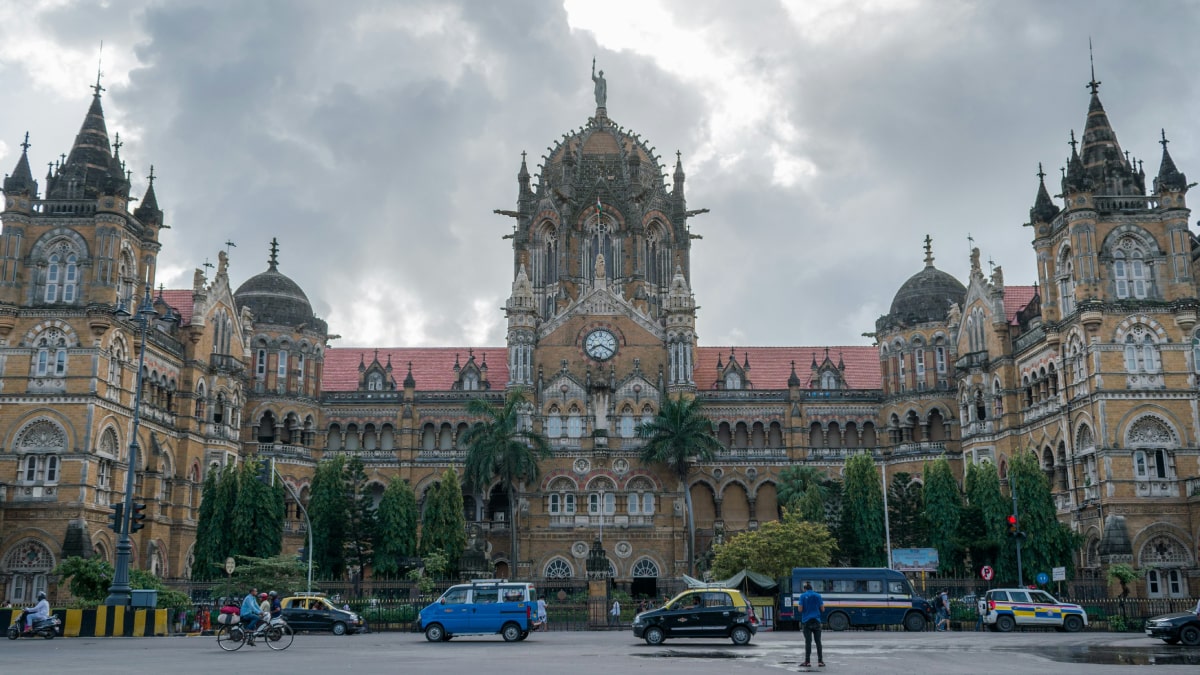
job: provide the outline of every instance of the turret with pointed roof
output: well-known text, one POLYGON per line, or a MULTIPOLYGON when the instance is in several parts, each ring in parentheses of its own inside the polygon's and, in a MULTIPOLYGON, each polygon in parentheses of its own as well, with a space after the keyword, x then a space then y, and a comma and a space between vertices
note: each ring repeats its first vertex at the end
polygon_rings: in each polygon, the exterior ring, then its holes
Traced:
POLYGON ((37 199, 38 184, 33 178, 28 159, 27 152, 30 145, 28 132, 26 132, 22 146, 22 153, 11 175, 5 177, 3 184, 4 195, 13 196, 22 195, 30 199, 37 199))
POLYGON ((1030 210, 1030 224, 1043 223, 1050 223, 1060 211, 1059 207, 1053 203, 1045 185, 1045 174, 1039 162, 1039 186, 1035 200, 1035 204, 1030 210))
POLYGON ((81 128, 67 157, 47 186, 47 197, 51 199, 71 199, 94 198, 104 192, 128 192, 128 183, 118 163, 115 168, 100 96, 103 89, 97 80, 92 101, 81 128), (119 180, 113 171, 120 174, 119 180))
POLYGON ((1162 157, 1158 174, 1153 184, 1155 194, 1161 194, 1165 192, 1179 192, 1186 191, 1188 187, 1186 176, 1176 168, 1167 148, 1168 141, 1165 135, 1165 129, 1163 129, 1160 143, 1163 147, 1162 157))

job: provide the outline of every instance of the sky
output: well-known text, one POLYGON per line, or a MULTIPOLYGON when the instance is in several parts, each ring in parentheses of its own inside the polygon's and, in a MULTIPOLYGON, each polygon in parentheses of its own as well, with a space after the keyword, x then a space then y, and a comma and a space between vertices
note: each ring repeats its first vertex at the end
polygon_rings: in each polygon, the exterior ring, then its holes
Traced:
POLYGON ((931 236, 936 266, 966 282, 971 241, 1013 286, 1037 281, 1028 220, 1042 162, 1051 194, 1057 194, 1070 131, 1081 133, 1088 108, 1089 38, 1101 97, 1122 147, 1157 174, 1164 128, 1178 168, 1200 179, 1199 2, 870 0, 565 0, 408 0, 388 2, 297 0, 8 0, 0 5, 0 171, 11 172, 27 130, 34 173, 69 149, 87 111, 99 63, 109 135, 119 132, 138 196, 153 163, 156 194, 166 216, 157 280, 170 288, 190 288, 193 272, 228 249, 233 286, 266 269, 269 241, 278 237, 280 269, 301 286, 341 347, 498 346, 505 344, 504 304, 512 283, 511 220, 492 211, 516 208, 520 152, 536 156, 594 113, 591 60, 606 73, 609 118, 641 135, 668 161, 681 152, 689 208, 711 210, 693 220, 692 278, 700 346, 810 346, 863 344, 903 282, 923 267, 925 235, 931 236))

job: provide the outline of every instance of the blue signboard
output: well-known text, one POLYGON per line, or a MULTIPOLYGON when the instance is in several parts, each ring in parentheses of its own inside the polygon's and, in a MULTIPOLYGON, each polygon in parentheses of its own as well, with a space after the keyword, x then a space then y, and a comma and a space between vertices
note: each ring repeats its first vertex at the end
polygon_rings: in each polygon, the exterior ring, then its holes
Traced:
POLYGON ((939 556, 937 548, 900 548, 892 550, 892 569, 903 572, 916 571, 936 571, 939 565, 939 556))
POLYGON ((1037 584, 1042 585, 1049 583, 1050 579, 1046 573, 1042 572, 1037 574, 1036 579, 1037 584))

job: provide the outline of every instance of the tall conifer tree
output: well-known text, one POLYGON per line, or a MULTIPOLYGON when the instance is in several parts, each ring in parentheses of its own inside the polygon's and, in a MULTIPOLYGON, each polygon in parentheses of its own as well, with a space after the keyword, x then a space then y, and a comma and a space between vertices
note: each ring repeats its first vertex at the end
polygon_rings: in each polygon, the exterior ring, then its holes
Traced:
POLYGON ((925 516, 928 527, 930 545, 939 551, 939 572, 950 573, 961 564, 962 554, 958 541, 958 529, 962 507, 962 497, 948 460, 943 457, 925 465, 924 473, 925 477, 924 490, 925 516))
MULTIPOLYGON (((447 570, 453 572, 458 570, 458 562, 467 544, 465 519, 461 485, 457 474, 452 468, 448 468, 431 491, 426 503, 423 516, 419 549, 422 556, 434 552, 442 554, 448 560, 447 570)), ((515 575, 516 561, 510 561, 510 568, 515 575)))
POLYGON ((844 550, 853 565, 868 567, 886 567, 885 541, 881 476, 870 453, 859 453, 846 460, 844 472, 841 526, 843 531, 844 550))
POLYGON ((374 574, 382 578, 397 578, 407 571, 401 566, 404 560, 414 557, 417 552, 417 535, 418 509, 415 495, 410 485, 405 481, 395 477, 385 490, 377 511, 377 537, 372 556, 374 574))

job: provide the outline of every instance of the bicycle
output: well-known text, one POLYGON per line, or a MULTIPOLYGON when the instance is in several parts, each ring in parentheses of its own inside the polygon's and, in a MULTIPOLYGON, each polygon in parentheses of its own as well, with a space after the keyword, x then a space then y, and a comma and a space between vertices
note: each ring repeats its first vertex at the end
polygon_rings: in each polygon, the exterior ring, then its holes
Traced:
POLYGON ((219 627, 216 634, 218 644, 224 651, 236 651, 249 642, 251 638, 260 639, 272 650, 281 651, 288 648, 294 640, 294 632, 282 617, 272 619, 269 623, 263 624, 253 630, 246 630, 237 620, 219 627))

